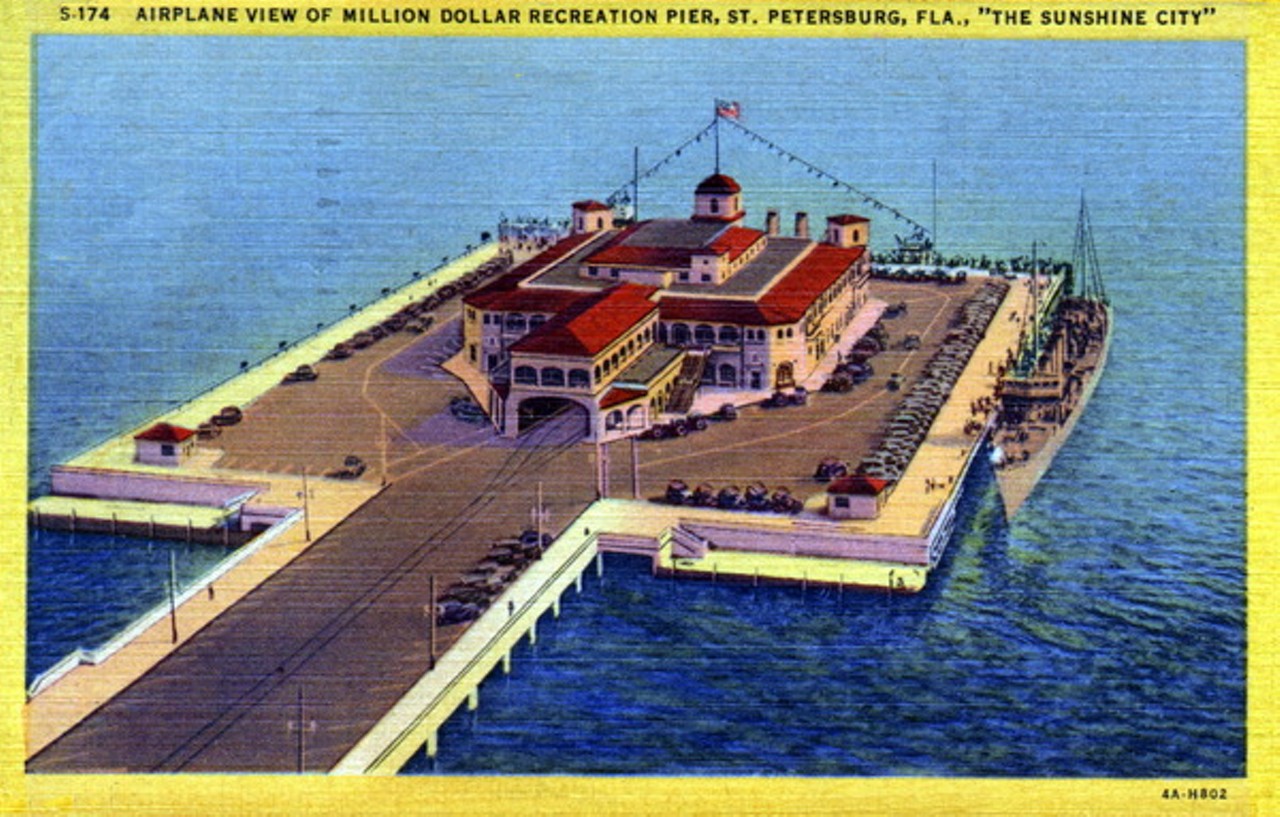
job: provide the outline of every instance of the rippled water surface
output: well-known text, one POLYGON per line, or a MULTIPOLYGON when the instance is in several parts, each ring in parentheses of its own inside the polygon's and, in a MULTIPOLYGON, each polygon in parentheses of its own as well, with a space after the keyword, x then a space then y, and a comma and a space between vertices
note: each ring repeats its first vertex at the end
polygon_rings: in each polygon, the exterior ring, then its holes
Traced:
MULTIPOLYGON (((1242 47, 1232 43, 1097 43, 782 41, 487 41, 44 37, 36 45, 31 487, 45 490, 48 467, 187 398, 296 338, 477 241, 502 215, 563 217, 571 200, 603 197, 630 179, 633 145, 645 167, 709 121, 713 97, 741 100, 747 126, 929 225, 932 160, 938 164, 938 236, 946 253, 1021 255, 1037 240, 1042 252, 1067 257, 1081 188, 1087 189, 1101 259, 1117 314, 1108 374, 1053 469, 1013 523, 1005 522, 988 474, 977 474, 944 566, 917 598, 652 580, 644 563, 618 556, 514 657, 514 673, 486 681, 477 713, 460 712, 443 729, 438 760, 415 759, 408 772, 529 773, 1069 776, 1231 776, 1244 773, 1242 47)), ((30 538, 28 676, 79 644, 92 645, 163 596, 168 543, 39 533, 30 538)), ((811 177, 760 143, 722 133, 722 166, 744 185, 750 224, 766 210, 867 211, 877 249, 892 247, 893 220, 811 177)), ((704 139, 641 185, 641 216, 685 215, 692 186, 712 168, 711 142, 704 139)), ((220 556, 218 550, 180 548, 184 576, 195 576, 220 556)))

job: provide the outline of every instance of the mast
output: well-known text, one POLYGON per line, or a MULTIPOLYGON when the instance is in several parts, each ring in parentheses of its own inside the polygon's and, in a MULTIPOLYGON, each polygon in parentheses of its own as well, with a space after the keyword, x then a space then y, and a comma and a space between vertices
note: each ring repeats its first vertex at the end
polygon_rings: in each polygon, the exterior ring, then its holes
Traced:
POLYGON ((1073 273, 1080 286, 1083 297, 1090 300, 1106 303, 1107 297, 1102 279, 1085 198, 1082 189, 1072 260, 1073 273))
POLYGON ((1032 312, 1033 328, 1031 370, 1032 372, 1039 361, 1040 347, 1040 320, 1039 291, 1037 265, 1037 242, 1033 240, 1031 264, 1032 312))
POLYGON ((638 145, 633 148, 633 178, 632 183, 633 187, 632 208, 632 217, 634 222, 639 222, 639 213, 638 209, 639 201, 639 194, 638 190, 639 178, 639 147, 638 145))
POLYGON ((935 253, 938 253, 937 214, 937 162, 935 157, 932 162, 932 215, 930 232, 932 245, 935 253))

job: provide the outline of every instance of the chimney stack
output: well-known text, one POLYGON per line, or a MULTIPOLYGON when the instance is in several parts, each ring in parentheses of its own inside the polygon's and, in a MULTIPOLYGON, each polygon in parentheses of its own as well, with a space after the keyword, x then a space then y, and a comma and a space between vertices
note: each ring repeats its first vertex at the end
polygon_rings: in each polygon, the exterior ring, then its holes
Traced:
POLYGON ((805 212, 797 212, 795 216, 795 237, 806 239, 810 238, 809 229, 808 214, 805 212))
POLYGON ((768 236, 777 236, 780 231, 780 225, 779 214, 777 210, 768 210, 766 217, 766 232, 768 236))

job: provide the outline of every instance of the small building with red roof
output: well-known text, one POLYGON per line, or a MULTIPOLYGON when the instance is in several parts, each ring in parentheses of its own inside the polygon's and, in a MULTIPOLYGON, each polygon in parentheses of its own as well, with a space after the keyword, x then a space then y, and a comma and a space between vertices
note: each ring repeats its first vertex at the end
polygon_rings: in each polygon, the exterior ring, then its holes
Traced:
POLYGON ((489 416, 503 433, 515 437, 554 404, 583 412, 588 439, 599 440, 637 433, 658 422, 669 408, 681 413, 688 400, 669 401, 675 379, 714 389, 767 393, 799 384, 814 371, 866 303, 870 271, 868 219, 846 213, 830 217, 821 242, 808 238, 807 217, 799 220, 795 237, 744 226, 743 190, 734 178, 717 172, 698 183, 689 219, 656 219, 615 226, 611 208, 592 199, 573 202, 569 236, 465 299, 463 360, 490 382, 489 416))
POLYGON ((593 200, 586 200, 573 203, 572 208, 572 233, 577 234, 592 233, 613 229, 613 215, 612 208, 601 202, 593 200))
POLYGON ((141 464, 174 467, 181 465, 193 452, 195 443, 195 431, 165 422, 158 422, 134 436, 135 446, 135 461, 141 464))
POLYGON ((827 490, 827 510, 830 517, 837 519, 873 519, 877 517, 894 484, 892 480, 859 474, 837 478, 829 484, 827 490))

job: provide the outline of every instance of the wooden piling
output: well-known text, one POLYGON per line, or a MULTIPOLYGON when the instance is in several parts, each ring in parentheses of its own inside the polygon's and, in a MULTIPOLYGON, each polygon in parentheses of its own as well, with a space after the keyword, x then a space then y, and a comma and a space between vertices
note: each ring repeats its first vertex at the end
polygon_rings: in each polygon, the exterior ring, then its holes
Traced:
POLYGON ((633 495, 633 499, 641 499, 640 483, 639 450, 637 437, 633 436, 630 438, 631 471, 633 495))
POLYGON ((178 641, 178 631, 176 619, 176 558, 174 550, 171 546, 169 549, 169 595, 170 607, 171 635, 172 643, 176 644, 178 641))
POLYGON ((436 576, 432 573, 429 577, 429 593, 430 603, 428 608, 429 630, 428 648, 429 652, 428 669, 435 669, 436 653, 437 625, 436 606, 437 602, 436 585, 436 576))

